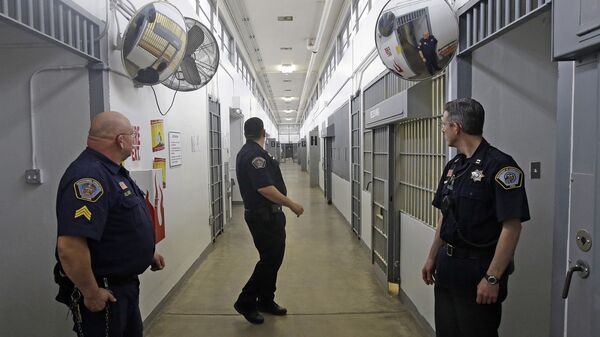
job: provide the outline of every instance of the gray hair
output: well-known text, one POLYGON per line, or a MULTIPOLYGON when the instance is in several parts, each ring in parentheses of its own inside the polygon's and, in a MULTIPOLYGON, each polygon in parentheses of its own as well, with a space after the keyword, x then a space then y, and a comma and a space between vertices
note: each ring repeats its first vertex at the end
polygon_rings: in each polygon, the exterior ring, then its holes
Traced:
POLYGON ((464 132, 471 135, 481 136, 483 132, 483 128, 485 116, 485 111, 481 104, 477 101, 471 98, 460 98, 446 103, 444 108, 448 113, 448 121, 459 124, 464 132))

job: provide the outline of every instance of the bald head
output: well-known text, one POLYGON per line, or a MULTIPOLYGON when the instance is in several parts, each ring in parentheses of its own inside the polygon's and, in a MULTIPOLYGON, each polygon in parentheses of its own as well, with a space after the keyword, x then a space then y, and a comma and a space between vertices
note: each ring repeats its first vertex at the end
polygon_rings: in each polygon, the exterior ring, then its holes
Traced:
POLYGON ((101 153, 119 164, 131 155, 133 139, 133 130, 130 122, 122 113, 112 112, 103 112, 97 115, 92 121, 89 131, 87 142, 88 147, 101 153))
POLYGON ((117 136, 118 134, 126 132, 130 129, 131 125, 129 121, 125 116, 118 112, 109 111, 111 112, 103 112, 97 115, 92 121, 91 126, 89 132, 90 137, 98 138, 111 139, 117 136))

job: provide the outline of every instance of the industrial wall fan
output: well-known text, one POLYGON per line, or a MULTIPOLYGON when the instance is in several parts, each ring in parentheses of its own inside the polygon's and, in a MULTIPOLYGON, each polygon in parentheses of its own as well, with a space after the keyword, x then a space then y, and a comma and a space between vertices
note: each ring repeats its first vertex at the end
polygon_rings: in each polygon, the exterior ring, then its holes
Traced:
POLYGON ((218 68, 220 55, 217 41, 208 28, 198 21, 191 18, 186 17, 185 22, 187 30, 187 46, 185 50, 183 58, 177 70, 168 78, 161 83, 175 91, 191 91, 199 89, 208 83, 215 74, 218 68))

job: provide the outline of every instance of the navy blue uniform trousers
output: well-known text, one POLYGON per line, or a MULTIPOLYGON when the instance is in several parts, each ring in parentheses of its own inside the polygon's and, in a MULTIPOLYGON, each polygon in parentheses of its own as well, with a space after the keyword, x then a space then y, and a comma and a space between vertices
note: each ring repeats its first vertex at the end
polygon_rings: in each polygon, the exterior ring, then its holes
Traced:
MULTIPOLYGON (((143 326, 139 306, 139 281, 135 280, 126 283, 115 285, 109 284, 109 288, 118 302, 109 304, 109 337, 143 337, 143 326)), ((95 312, 89 311, 84 305, 82 300, 80 304, 80 310, 82 317, 82 326, 85 337, 105 337, 106 327, 105 311, 95 312)), ((74 326, 74 331, 77 332, 77 326, 74 326)))
POLYGON ((276 288, 277 274, 283 260, 285 249, 285 240, 286 236, 285 229, 286 219, 283 212, 275 213, 265 212, 256 212, 246 211, 244 217, 253 238, 254 243, 259 253, 260 258, 254 269, 253 273, 242 290, 238 300, 241 305, 247 308, 255 308, 258 303, 270 304, 274 299, 274 295, 276 288))

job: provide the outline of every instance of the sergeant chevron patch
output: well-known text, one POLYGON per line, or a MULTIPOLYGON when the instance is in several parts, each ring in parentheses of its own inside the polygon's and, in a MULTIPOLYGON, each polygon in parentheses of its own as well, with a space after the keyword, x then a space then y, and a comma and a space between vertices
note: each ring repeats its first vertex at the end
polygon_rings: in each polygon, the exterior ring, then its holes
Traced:
POLYGON ((89 222, 91 220, 92 216, 92 214, 87 207, 88 206, 84 206, 75 211, 75 215, 74 218, 76 219, 82 216, 86 218, 89 222))

